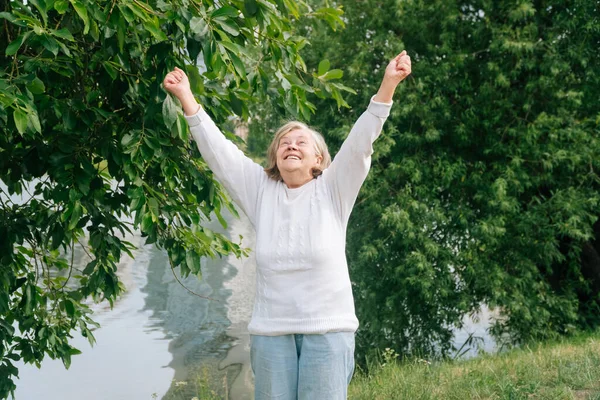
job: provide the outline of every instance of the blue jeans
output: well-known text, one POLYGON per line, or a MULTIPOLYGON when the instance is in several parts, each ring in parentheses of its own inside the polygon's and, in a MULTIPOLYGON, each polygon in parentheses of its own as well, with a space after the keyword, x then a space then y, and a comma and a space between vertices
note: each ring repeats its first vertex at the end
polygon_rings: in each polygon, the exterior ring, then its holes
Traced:
POLYGON ((354 354, 355 340, 353 332, 331 332, 333 333, 311 335, 295 334, 276 336, 269 336, 251 335, 251 363, 255 378, 255 400, 268 400, 272 399, 287 400, 345 400, 347 396, 347 389, 354 371, 354 354))

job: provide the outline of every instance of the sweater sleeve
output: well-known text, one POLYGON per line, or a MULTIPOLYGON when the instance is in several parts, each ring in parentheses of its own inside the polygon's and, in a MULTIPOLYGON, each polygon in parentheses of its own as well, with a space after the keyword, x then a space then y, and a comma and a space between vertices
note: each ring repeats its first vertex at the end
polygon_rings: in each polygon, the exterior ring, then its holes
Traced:
POLYGON ((392 104, 377 102, 372 99, 367 109, 357 120, 330 166, 323 172, 323 176, 332 193, 334 203, 338 206, 343 222, 347 222, 361 187, 369 171, 371 162, 371 156, 373 152, 373 143, 381 133, 382 127, 390 112, 392 104))
POLYGON ((254 225, 255 221, 256 207, 261 186, 268 178, 262 167, 250 159, 233 143, 225 137, 204 109, 201 106, 197 113, 191 116, 185 116, 194 139, 202 156, 218 180, 226 189, 234 201, 244 212, 254 225))

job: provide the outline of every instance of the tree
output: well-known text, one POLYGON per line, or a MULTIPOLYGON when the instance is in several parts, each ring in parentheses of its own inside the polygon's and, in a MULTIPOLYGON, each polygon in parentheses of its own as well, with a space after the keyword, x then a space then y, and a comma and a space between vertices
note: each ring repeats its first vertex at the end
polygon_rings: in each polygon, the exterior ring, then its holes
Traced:
POLYGON ((347 100, 352 110, 339 112, 330 100, 319 101, 312 124, 325 135, 334 151, 375 92, 386 60, 405 47, 413 58, 413 78, 400 85, 392 112, 375 147, 372 169, 350 219, 347 246, 359 322, 357 348, 362 359, 372 349, 394 348, 400 354, 445 354, 451 350, 452 329, 461 325, 462 318, 486 303, 503 313, 491 329, 496 338, 516 342, 548 338, 599 325, 600 281, 599 111, 596 98, 600 90, 598 44, 600 36, 596 1, 382 1, 342 2, 348 29, 338 35, 313 33, 311 46, 303 55, 308 62, 323 58, 346 71, 343 83, 357 90, 358 95, 347 100))
MULTIPOLYGON (((167 250, 171 266, 185 276, 191 273, 200 275, 200 257, 230 254, 241 256, 246 250, 202 225, 213 213, 225 225, 220 210, 224 207, 235 210, 189 140, 187 126, 177 105, 161 88, 162 77, 175 66, 185 68, 204 107, 220 124, 231 127, 228 116, 235 114, 247 120, 249 103, 270 98, 288 109, 307 116, 313 108, 306 95, 330 86, 326 81, 316 88, 304 82, 312 73, 298 52, 308 42, 295 32, 295 24, 307 18, 325 19, 333 29, 343 25, 339 9, 325 6, 310 8, 306 3, 287 0, 204 1, 76 0, 2 0, 0 44, 5 51, 0 56, 0 177, 4 186, 0 195, 0 398, 5 398, 16 389, 13 379, 18 373, 14 360, 40 365, 45 356, 62 359, 68 369, 72 355, 80 353, 68 343, 74 330, 94 342, 91 328, 95 326, 87 300, 112 302, 125 290, 117 275, 117 265, 122 253, 131 254, 133 245, 122 238, 139 227, 147 242, 167 250), (91 260, 82 271, 73 267, 74 246, 83 246, 91 260), (24 202, 11 202, 11 195, 24 195, 24 202)), ((330 91, 340 98, 338 88, 330 91)))

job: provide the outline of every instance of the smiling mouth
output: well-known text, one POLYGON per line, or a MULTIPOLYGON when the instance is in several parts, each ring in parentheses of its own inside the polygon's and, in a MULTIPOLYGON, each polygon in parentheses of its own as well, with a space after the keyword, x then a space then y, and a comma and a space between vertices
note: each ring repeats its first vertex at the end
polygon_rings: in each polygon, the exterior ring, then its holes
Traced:
POLYGON ((299 160, 301 159, 297 156, 293 155, 288 155, 290 156, 285 157, 285 160, 291 159, 294 160, 299 160))

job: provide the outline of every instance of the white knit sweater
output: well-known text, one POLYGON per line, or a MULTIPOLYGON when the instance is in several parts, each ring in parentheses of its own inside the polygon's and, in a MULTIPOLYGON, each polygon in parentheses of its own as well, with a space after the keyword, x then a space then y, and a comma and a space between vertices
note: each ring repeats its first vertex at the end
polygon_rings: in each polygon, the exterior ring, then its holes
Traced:
POLYGON ((357 121, 332 163, 319 177, 296 189, 290 189, 282 182, 268 178, 263 168, 244 155, 233 143, 226 139, 201 107, 196 115, 186 117, 193 136, 205 161, 230 194, 235 202, 248 216, 256 231, 257 284, 253 314, 248 329, 251 334, 272 336, 296 333, 301 334, 323 334, 328 332, 349 331, 354 332, 358 327, 345 253, 346 228, 353 205, 369 170, 373 142, 379 135, 392 105, 371 100, 370 105, 357 121))

